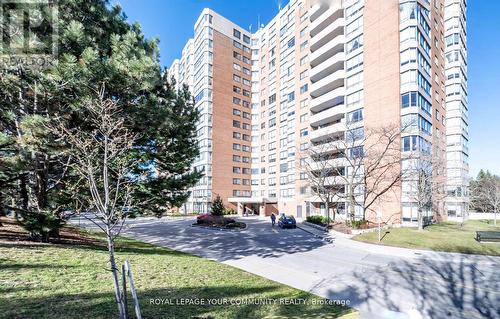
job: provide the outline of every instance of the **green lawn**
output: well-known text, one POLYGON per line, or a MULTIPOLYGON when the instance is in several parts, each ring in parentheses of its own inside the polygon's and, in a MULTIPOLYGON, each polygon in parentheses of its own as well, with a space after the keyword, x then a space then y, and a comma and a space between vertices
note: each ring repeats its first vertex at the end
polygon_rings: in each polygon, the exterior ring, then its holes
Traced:
MULTIPOLYGON (((500 231, 500 227, 494 227, 492 221, 468 221, 462 225, 454 222, 444 222, 428 226, 423 231, 419 231, 415 228, 395 228, 388 230, 381 243, 387 245, 414 248, 431 249, 429 250, 476 254, 500 256, 500 243, 480 243, 475 240, 475 231, 480 230, 495 230, 500 231)), ((366 233, 354 237, 355 240, 374 243, 378 243, 378 231, 366 233)))
MULTIPOLYGON (((127 259, 131 263, 140 301, 143 318, 335 318, 346 314, 349 318, 357 315, 347 308, 338 306, 313 305, 312 300, 318 301, 323 299, 310 294, 263 278, 220 263, 132 240, 123 238, 118 241, 117 257, 120 263, 127 259), (308 305, 299 305, 293 306, 282 304, 260 306, 248 305, 237 306, 225 305, 218 306, 198 305, 154 305, 149 303, 152 298, 169 299, 176 303, 185 298, 198 298, 206 301, 212 298, 228 298, 234 301, 247 298, 299 298, 307 300, 308 305)), ((10 230, 6 232, 4 227, 0 227, 0 318, 114 318, 117 314, 113 296, 111 275, 107 268, 107 253, 102 239, 94 234, 81 235, 75 231, 69 232, 76 240, 71 243, 50 244, 32 243, 24 241, 12 240, 12 235, 23 235, 14 226, 10 225, 10 230)), ((133 311, 129 306, 129 314, 133 311)))

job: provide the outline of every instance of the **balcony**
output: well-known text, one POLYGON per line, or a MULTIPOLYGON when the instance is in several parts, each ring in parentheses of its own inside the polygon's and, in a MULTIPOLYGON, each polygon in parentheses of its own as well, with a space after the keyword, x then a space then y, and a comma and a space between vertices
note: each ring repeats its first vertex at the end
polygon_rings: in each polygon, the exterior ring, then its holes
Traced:
POLYGON ((319 171, 324 170, 330 168, 344 167, 348 164, 346 159, 344 158, 335 158, 337 159, 332 159, 324 161, 320 161, 312 162, 309 169, 313 171, 319 171))
POLYGON ((319 2, 318 2, 312 6, 310 10, 310 21, 312 22, 316 20, 319 17, 327 10, 328 10, 328 6, 326 4, 319 2))
POLYGON ((332 121, 340 119, 344 117, 346 110, 345 105, 343 104, 339 104, 339 105, 329 108, 321 112, 315 114, 310 117, 310 125, 315 126, 320 126, 332 121))
POLYGON ((312 142, 316 142, 324 140, 333 137, 331 136, 339 135, 343 132, 345 131, 346 127, 345 123, 343 120, 334 124, 327 126, 319 128, 310 132, 310 139, 312 142))
POLYGON ((345 179, 341 176, 332 176, 330 177, 326 177, 324 181, 325 185, 331 185, 329 186, 338 185, 344 185, 345 183, 345 179))
POLYGON ((317 50, 311 53, 310 63, 311 67, 315 67, 336 54, 344 51, 345 37, 341 35, 335 38, 317 50))
POLYGON ((322 30, 317 34, 311 38, 311 51, 315 51, 337 37, 344 34, 344 30, 345 22, 344 18, 339 18, 322 30))
POLYGON ((336 105, 342 104, 344 103, 345 89, 344 87, 340 87, 333 90, 316 98, 313 98, 310 103, 310 110, 315 113, 336 105))
POLYGON ((346 147, 346 143, 344 139, 344 135, 343 132, 339 132, 335 138, 335 139, 332 138, 331 140, 323 144, 313 145, 310 146, 310 153, 314 154, 314 153, 318 154, 319 153, 330 153, 337 152, 345 148, 346 147))
POLYGON ((316 82, 311 84, 310 94, 312 98, 316 98, 327 93, 328 92, 338 88, 344 86, 344 82, 345 74, 344 70, 339 70, 327 76, 316 82))
POLYGON ((310 78, 312 82, 316 82, 330 74, 339 70, 344 69, 345 53, 343 52, 339 52, 321 63, 317 65, 310 70, 310 78))
POLYGON ((311 23, 309 28, 311 37, 313 37, 335 21, 336 20, 343 17, 343 10, 341 1, 334 2, 333 0, 329 8, 318 16, 319 12, 325 8, 321 7, 315 11, 311 11, 311 23))

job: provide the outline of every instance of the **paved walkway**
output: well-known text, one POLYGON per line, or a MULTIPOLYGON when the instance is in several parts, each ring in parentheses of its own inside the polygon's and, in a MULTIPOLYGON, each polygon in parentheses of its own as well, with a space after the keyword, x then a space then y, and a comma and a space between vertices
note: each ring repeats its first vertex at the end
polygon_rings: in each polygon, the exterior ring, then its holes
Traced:
POLYGON ((174 220, 142 218, 130 221, 123 234, 143 241, 213 259, 288 285, 331 299, 349 300, 351 306, 360 310, 362 318, 439 318, 500 318, 500 257, 495 257, 445 253, 381 246, 357 242, 338 236, 333 237, 331 243, 300 229, 281 230, 270 226, 270 222, 252 218, 245 218, 248 225, 245 231, 218 231, 189 226, 195 219, 178 219, 174 220))

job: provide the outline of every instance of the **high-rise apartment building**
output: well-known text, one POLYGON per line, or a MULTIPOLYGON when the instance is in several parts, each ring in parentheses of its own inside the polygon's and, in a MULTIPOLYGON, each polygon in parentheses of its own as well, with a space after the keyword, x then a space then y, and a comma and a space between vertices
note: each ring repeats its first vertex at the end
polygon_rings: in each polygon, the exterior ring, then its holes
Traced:
MULTIPOLYGON (((169 70, 169 75, 190 87, 201 115, 197 137, 201 153, 193 169, 204 170, 205 176, 193 190, 186 210, 207 213, 213 197, 220 194, 226 205, 241 212, 268 215, 272 212, 283 212, 301 217, 325 212, 326 208, 315 192, 304 170, 307 150, 335 140, 346 140, 348 132, 352 136, 363 136, 365 130, 374 127, 394 126, 403 130, 397 142, 398 152, 401 162, 391 165, 390 170, 400 171, 405 169, 405 158, 411 153, 433 158, 433 175, 449 176, 446 183, 447 198, 436 196, 434 208, 425 212, 430 218, 433 211, 443 215, 463 216, 467 209, 467 99, 465 11, 465 0, 336 0, 328 1, 291 0, 268 24, 262 25, 252 34, 209 9, 205 9, 196 23, 194 39, 188 41, 180 60, 175 60, 169 70)), ((382 212, 384 221, 391 223, 416 223, 417 206, 409 192, 414 179, 405 176, 372 210, 382 212)), ((334 162, 341 168, 335 174, 349 174, 350 169, 342 157, 363 153, 363 144, 340 151, 334 162)), ((345 198, 338 198, 332 207, 341 217, 349 211, 360 217, 363 213, 362 206, 350 207, 345 198)), ((346 188, 333 174, 328 183, 339 189, 346 188)))
POLYGON ((447 164, 447 175, 448 179, 447 190, 447 208, 449 217, 463 218, 467 214, 468 202, 468 126, 467 53, 466 10, 467 2, 463 0, 445 0, 444 18, 445 60, 446 107, 447 164))

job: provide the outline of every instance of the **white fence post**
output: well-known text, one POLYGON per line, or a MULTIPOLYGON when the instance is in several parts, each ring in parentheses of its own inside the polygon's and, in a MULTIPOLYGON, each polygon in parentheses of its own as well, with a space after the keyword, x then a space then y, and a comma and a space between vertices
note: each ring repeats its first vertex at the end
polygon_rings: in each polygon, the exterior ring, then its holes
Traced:
POLYGON ((135 288, 131 269, 130 265, 128 261, 125 261, 125 266, 127 269, 127 274, 129 278, 130 283, 130 287, 134 303, 134 307, 137 319, 142 319, 139 302, 135 288))
POLYGON ((122 299, 124 304, 125 312, 125 317, 128 318, 128 313, 127 315, 128 309, 127 297, 126 282, 126 276, 127 268, 125 264, 123 265, 122 266, 122 299))

